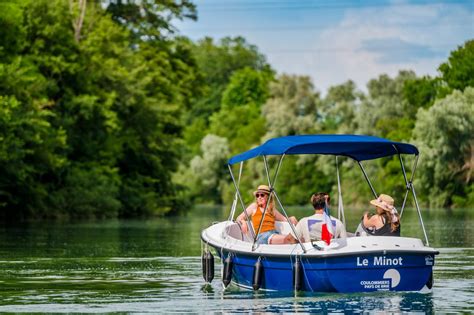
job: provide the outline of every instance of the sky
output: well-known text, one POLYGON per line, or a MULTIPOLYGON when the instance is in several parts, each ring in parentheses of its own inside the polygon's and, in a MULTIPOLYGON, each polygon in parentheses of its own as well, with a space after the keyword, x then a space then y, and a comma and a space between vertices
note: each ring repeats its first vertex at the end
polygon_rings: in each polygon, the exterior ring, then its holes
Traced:
POLYGON ((316 89, 324 95, 329 87, 344 83, 348 80, 354 81, 361 90, 366 91, 366 83, 384 73, 394 78, 400 70, 413 70, 419 76, 437 76, 439 64, 447 61, 451 51, 455 50, 468 40, 474 39, 474 0, 394 0, 390 1, 376 0, 367 1, 303 0, 195 0, 199 20, 174 23, 181 34, 197 41, 207 36, 217 40, 229 36, 242 36, 251 44, 256 45, 272 67, 280 74, 307 75, 311 78, 316 89))

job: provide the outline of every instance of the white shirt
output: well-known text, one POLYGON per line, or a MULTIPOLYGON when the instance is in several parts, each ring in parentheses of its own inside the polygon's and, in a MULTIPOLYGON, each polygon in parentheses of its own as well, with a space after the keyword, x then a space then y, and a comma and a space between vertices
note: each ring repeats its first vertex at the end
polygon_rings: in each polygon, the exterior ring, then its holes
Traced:
MULTIPOLYGON (((296 231, 299 237, 304 238, 304 242, 315 241, 321 240, 322 226, 324 222, 324 214, 314 214, 314 215, 307 217, 302 218, 298 223, 296 227, 296 231)), ((347 238, 346 230, 344 226, 341 221, 331 216, 331 221, 335 230, 335 234, 332 238, 347 238)))

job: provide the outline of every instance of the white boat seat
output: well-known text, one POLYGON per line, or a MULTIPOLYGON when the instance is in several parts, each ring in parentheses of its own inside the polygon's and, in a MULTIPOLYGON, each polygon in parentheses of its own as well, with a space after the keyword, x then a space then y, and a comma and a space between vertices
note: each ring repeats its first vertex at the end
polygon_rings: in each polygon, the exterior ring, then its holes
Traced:
POLYGON ((250 235, 250 233, 243 233, 239 224, 235 222, 232 222, 234 223, 228 225, 226 228, 226 232, 229 236, 239 240, 247 242, 252 243, 253 241, 250 235))

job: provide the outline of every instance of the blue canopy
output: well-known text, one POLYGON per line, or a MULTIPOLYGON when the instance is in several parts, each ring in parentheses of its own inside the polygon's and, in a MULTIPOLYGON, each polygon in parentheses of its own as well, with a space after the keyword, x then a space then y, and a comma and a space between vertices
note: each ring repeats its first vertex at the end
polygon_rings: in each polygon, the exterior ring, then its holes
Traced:
POLYGON ((259 156, 269 155, 296 154, 317 154, 346 156, 358 161, 369 160, 399 154, 413 154, 418 155, 419 151, 414 145, 392 141, 382 138, 372 136, 354 135, 301 135, 297 136, 288 136, 271 139, 259 146, 250 150, 232 157, 228 162, 230 165, 259 156))

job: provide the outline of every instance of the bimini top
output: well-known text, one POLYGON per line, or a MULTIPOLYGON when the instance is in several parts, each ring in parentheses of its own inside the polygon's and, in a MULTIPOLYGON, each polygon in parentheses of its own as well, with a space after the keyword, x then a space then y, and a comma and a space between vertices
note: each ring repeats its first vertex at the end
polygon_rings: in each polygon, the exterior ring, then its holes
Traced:
POLYGON ((295 154, 317 154, 346 156, 358 161, 369 160, 399 154, 411 154, 418 155, 419 151, 414 145, 405 143, 395 142, 382 138, 372 136, 354 135, 300 135, 298 136, 288 136, 271 139, 259 146, 250 150, 232 157, 228 162, 231 165, 240 162, 245 161, 258 156, 270 155, 295 154))

